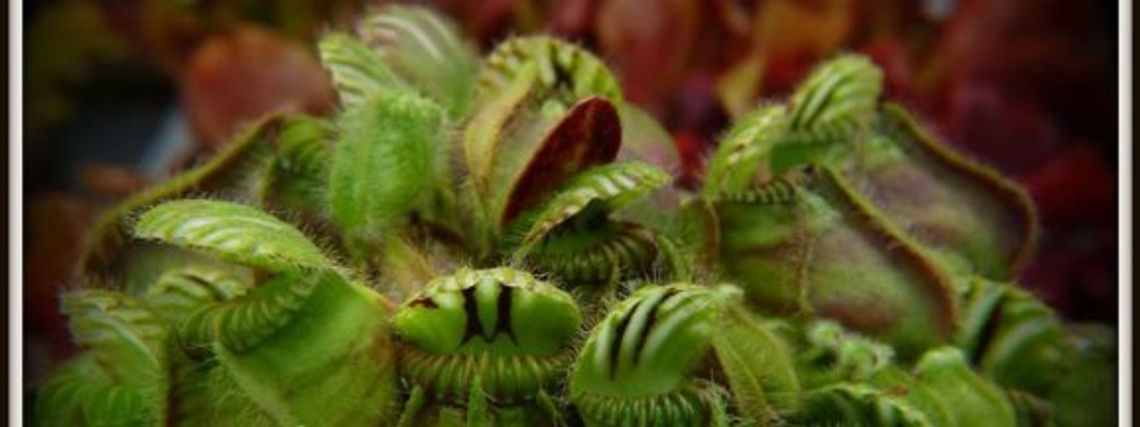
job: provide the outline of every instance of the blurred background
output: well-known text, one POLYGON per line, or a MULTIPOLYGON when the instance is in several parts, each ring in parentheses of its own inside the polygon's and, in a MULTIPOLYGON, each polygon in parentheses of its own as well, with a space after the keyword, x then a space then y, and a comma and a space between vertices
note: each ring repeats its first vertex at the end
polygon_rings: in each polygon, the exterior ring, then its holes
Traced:
MULTIPOLYGON (((887 96, 909 106, 946 141, 1025 184, 1038 205, 1044 234, 1039 251, 1020 281, 1073 321, 1115 322, 1117 270, 1116 198, 1116 2, 1046 0, 500 0, 421 0, 452 17, 484 51, 509 34, 547 32, 574 40, 602 56, 621 78, 627 97, 655 115, 668 128, 684 157, 681 184, 695 186, 706 156, 732 116, 768 97, 783 97, 816 61, 846 50, 866 53, 885 70, 887 96)), ((84 232, 103 209, 219 149, 241 124, 271 111, 327 112, 335 102, 331 87, 315 56, 312 40, 326 29, 346 28, 362 10, 385 2, 354 0, 24 0, 24 119, 25 377, 32 382, 71 350, 64 320, 58 313, 58 290, 71 286, 71 268, 84 232)))

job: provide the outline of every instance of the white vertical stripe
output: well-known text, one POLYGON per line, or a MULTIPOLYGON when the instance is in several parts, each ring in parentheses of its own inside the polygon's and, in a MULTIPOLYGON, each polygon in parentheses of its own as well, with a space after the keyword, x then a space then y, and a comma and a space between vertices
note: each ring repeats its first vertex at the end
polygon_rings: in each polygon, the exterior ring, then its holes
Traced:
POLYGON ((394 17, 383 15, 375 18, 374 21, 378 23, 385 23, 388 25, 402 29, 406 33, 410 35, 424 47, 428 54, 440 62, 444 62, 445 60, 438 47, 434 45, 431 39, 417 26, 394 17))

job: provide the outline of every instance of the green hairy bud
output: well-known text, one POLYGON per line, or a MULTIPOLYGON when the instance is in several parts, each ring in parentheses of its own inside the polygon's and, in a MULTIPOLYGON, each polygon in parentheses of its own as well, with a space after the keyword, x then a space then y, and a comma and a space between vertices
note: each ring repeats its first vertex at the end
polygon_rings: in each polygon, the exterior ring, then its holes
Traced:
POLYGON ((432 153, 431 145, 436 143, 443 114, 432 102, 408 92, 390 92, 380 94, 345 112, 341 119, 342 136, 335 144, 329 176, 329 201, 333 219, 349 238, 367 242, 375 240, 399 226, 401 221, 414 207, 427 189, 424 177, 431 175, 432 153), (369 175, 367 180, 358 178, 369 175))
POLYGON ((324 34, 316 47, 337 92, 339 108, 327 117, 275 115, 251 124, 214 158, 124 202, 105 215, 88 238, 74 285, 61 299, 78 352, 29 393, 35 426, 815 426, 1096 426, 1112 424, 1115 359, 1113 333, 1100 325, 1068 325, 1037 297, 1012 282, 1036 245, 1036 215, 1024 189, 936 140, 904 108, 883 101, 883 74, 868 58, 848 53, 822 62, 784 102, 766 100, 726 129, 696 192, 673 186, 680 159, 669 135, 653 117, 624 100, 618 81, 603 61, 578 45, 546 36, 511 37, 482 57, 447 18, 417 6, 386 6, 369 11, 350 32, 324 34))

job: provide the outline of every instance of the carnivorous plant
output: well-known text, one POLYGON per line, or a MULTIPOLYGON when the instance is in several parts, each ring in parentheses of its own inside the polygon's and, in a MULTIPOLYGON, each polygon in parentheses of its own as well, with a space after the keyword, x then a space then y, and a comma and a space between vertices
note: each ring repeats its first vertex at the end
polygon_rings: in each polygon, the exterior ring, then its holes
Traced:
POLYGON ((820 64, 785 103, 767 102, 737 120, 711 156, 701 189, 692 192, 672 185, 679 159, 666 133, 649 115, 623 100, 619 85, 602 60, 574 44, 546 36, 513 37, 481 58, 446 19, 420 7, 387 6, 364 17, 352 33, 328 33, 319 41, 319 54, 339 94, 339 110, 330 117, 272 116, 253 124, 213 159, 129 200, 106 216, 90 239, 76 288, 61 297, 79 353, 35 389, 35 423, 46 426, 516 426, 704 426, 841 425, 974 426, 1105 425, 1111 418, 1113 342, 1104 327, 1067 325, 1034 296, 1010 281, 1031 254, 1037 232, 1033 206, 1018 185, 937 141, 902 107, 883 100, 881 71, 861 55, 841 55, 820 64))

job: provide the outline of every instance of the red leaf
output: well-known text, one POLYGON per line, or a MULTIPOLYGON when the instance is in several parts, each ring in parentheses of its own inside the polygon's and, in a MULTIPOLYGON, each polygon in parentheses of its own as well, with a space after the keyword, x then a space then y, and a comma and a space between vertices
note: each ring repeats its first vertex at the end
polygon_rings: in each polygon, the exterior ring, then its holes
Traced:
POLYGON ((502 216, 502 223, 507 224, 522 212, 547 196, 568 178, 578 172, 590 167, 610 162, 615 159, 621 144, 621 132, 620 119, 614 106, 602 97, 591 97, 576 104, 550 133, 515 183, 502 216))

